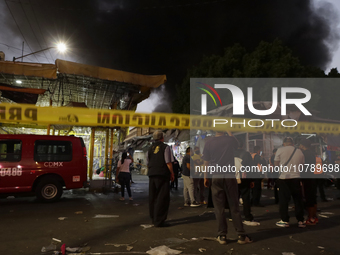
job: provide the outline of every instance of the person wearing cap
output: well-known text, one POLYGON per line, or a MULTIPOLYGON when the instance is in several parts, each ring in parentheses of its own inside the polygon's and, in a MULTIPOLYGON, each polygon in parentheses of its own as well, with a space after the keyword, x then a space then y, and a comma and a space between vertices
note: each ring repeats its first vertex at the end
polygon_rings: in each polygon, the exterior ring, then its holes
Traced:
POLYGON ((153 135, 154 142, 149 150, 147 155, 148 165, 149 187, 149 210, 150 216, 155 227, 164 227, 166 226, 165 222, 167 218, 170 201, 170 181, 174 181, 173 163, 174 159, 170 147, 164 143, 164 135, 162 131, 156 130, 153 135))
POLYGON ((300 179, 299 165, 304 164, 305 160, 304 155, 300 149, 294 147, 294 143, 292 137, 286 137, 283 142, 283 147, 281 147, 277 150, 274 161, 275 167, 274 169, 275 173, 278 169, 279 175, 278 185, 279 187, 279 209, 281 220, 275 224, 280 227, 289 227, 289 219, 288 206, 292 196, 294 201, 295 207, 295 215, 298 222, 298 227, 303 228, 306 226, 304 222, 304 209, 303 204, 302 189, 300 179))
POLYGON ((308 213, 308 218, 306 221, 306 225, 314 225, 318 223, 317 212, 317 183, 313 172, 309 171, 309 168, 316 165, 316 161, 315 154, 311 149, 311 141, 308 139, 303 139, 300 143, 299 147, 302 151, 304 155, 305 159, 305 165, 304 170, 302 175, 304 192, 305 203, 308 213))

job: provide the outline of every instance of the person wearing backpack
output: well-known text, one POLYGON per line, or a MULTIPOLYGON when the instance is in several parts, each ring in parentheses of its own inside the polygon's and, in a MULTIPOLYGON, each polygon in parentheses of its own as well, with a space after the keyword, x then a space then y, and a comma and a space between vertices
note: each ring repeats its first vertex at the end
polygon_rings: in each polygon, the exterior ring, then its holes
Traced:
MULTIPOLYGON (((239 177, 238 183, 240 195, 243 201, 243 211, 245 218, 243 224, 250 226, 259 226, 261 223, 254 221, 254 217, 251 213, 251 188, 255 185, 251 177, 251 173, 246 173, 241 169, 237 169, 239 172, 239 177)), ((243 149, 243 141, 239 139, 239 144, 238 149, 234 152, 235 162, 235 167, 239 164, 236 162, 240 162, 240 164, 237 168, 247 167, 247 166, 251 167, 253 165, 253 161, 252 157, 250 153, 243 149)))
POLYGON ((277 150, 274 161, 275 168, 279 168, 280 172, 279 173, 279 209, 281 220, 275 224, 280 227, 289 227, 289 218, 288 207, 291 197, 293 197, 295 208, 295 215, 298 222, 298 227, 302 228, 306 227, 304 220, 304 209, 302 193, 302 188, 300 178, 299 166, 304 165, 305 161, 304 155, 301 150, 296 148, 294 145, 293 139, 290 137, 286 137, 283 142, 283 147, 281 147, 277 150))

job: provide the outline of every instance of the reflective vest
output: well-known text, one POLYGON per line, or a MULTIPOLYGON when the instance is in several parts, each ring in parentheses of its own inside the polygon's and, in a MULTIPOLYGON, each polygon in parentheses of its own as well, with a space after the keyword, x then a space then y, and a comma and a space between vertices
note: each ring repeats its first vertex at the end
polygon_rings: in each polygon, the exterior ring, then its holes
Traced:
POLYGON ((316 156, 316 164, 314 174, 322 174, 323 172, 322 167, 323 167, 322 163, 322 159, 320 157, 316 156))

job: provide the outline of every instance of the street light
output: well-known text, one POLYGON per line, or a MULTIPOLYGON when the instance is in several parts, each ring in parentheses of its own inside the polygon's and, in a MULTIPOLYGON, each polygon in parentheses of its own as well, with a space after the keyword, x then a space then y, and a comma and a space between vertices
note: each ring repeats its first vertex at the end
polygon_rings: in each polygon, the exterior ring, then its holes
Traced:
POLYGON ((18 57, 13 57, 13 62, 14 62, 18 59, 24 58, 24 57, 28 56, 45 51, 50 49, 55 48, 60 52, 62 53, 66 51, 67 49, 66 45, 63 43, 59 43, 55 46, 46 48, 32 53, 28 54, 18 57))
POLYGON ((57 48, 59 52, 64 53, 67 49, 66 45, 63 43, 58 43, 56 47, 57 48))

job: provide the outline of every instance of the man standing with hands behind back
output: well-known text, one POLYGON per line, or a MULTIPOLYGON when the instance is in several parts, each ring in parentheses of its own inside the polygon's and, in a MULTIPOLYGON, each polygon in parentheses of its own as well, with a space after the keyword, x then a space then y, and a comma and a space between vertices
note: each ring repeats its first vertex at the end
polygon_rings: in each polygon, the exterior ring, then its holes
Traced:
MULTIPOLYGON (((210 175, 206 170, 205 172, 204 185, 208 188, 210 184, 208 178, 211 177, 211 186, 212 198, 214 206, 215 214, 218 224, 218 232, 217 241, 221 244, 226 244, 227 238, 227 232, 228 228, 225 213, 225 209, 226 199, 229 202, 230 210, 234 226, 238 235, 238 243, 241 244, 251 243, 252 241, 250 237, 246 235, 243 225, 239 208, 238 185, 235 176, 235 172, 216 172, 210 175)), ((208 169, 208 167, 219 166, 221 170, 224 167, 231 169, 234 165, 234 152, 238 147, 238 142, 234 136, 228 130, 227 132, 229 136, 226 136, 224 132, 218 131, 215 136, 207 141, 205 145, 202 158, 204 161, 205 168, 208 169)))
POLYGON ((147 155, 148 163, 149 189, 149 210, 150 216, 155 227, 166 227, 165 221, 167 217, 170 201, 170 181, 174 181, 174 175, 172 162, 174 161, 169 145, 164 144, 164 135, 162 131, 156 130, 153 134, 153 138, 155 141, 149 150, 147 155))

